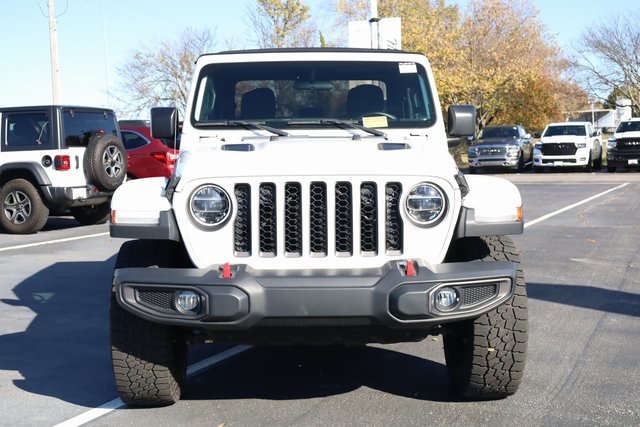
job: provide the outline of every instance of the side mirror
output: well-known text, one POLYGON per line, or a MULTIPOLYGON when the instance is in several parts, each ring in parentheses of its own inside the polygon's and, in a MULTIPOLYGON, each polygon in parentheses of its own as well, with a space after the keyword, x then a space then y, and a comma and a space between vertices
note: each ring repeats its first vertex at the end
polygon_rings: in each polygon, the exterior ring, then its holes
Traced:
POLYGON ((473 136, 475 133, 476 119, 476 108, 472 105, 451 105, 448 109, 448 134, 453 137, 462 137, 473 136))
POLYGON ((174 107, 155 107, 151 109, 151 133, 152 137, 170 141, 175 141, 177 133, 178 123, 178 110, 174 107))
POLYGON ((534 132, 533 137, 539 139, 541 136, 541 134, 539 133, 535 133, 534 132))

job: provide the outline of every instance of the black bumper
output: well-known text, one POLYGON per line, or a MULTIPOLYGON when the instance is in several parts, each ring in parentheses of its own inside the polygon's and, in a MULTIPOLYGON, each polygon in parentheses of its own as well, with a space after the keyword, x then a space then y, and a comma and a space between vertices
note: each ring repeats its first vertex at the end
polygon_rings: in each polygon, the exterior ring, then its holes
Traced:
POLYGON ((63 187, 41 186, 41 192, 48 207, 53 210, 57 209, 62 210, 70 207, 92 205, 97 205, 109 202, 113 194, 113 191, 106 192, 104 191, 99 191, 94 187, 85 187, 86 194, 81 197, 74 197, 74 189, 70 187, 63 187))
POLYGON ((612 167, 640 168, 640 152, 622 152, 614 150, 609 150, 607 153, 607 166, 612 167))
POLYGON ((128 268, 115 270, 114 284, 117 301, 124 309, 152 322, 218 331, 246 331, 257 327, 356 326, 381 326, 389 328, 426 328, 445 323, 475 317, 510 300, 514 292, 516 276, 516 265, 508 261, 440 264, 431 269, 420 263, 415 263, 415 276, 407 275, 407 262, 393 260, 380 268, 363 270, 263 271, 257 272, 244 265, 231 266, 229 278, 223 278, 222 268, 202 269, 128 268), (456 308, 446 312, 437 310, 434 305, 434 292, 445 286, 454 287, 461 297, 456 308), (200 297, 201 302, 196 312, 186 312, 176 306, 176 297, 183 290, 194 290, 200 297))

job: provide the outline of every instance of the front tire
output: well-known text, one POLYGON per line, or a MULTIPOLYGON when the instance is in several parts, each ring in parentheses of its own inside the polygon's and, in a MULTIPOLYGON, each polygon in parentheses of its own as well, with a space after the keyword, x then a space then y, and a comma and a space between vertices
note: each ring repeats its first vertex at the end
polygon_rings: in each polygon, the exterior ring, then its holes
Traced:
MULTIPOLYGON (((110 311, 110 333, 113 369, 116 387, 122 401, 127 404, 139 406, 165 406, 179 401, 186 376, 188 348, 185 332, 179 328, 150 322, 132 314, 121 307, 112 291, 110 311)), ((134 240, 123 243, 116 261, 115 268, 138 267, 152 268, 157 267, 172 267, 185 266, 180 260, 184 259, 180 246, 175 242, 168 241, 134 240)))
POLYGON ((505 398, 516 392, 522 380, 526 360, 528 336, 527 301, 524 277, 520 264, 520 257, 510 238, 503 236, 465 238, 454 242, 447 257, 449 262, 489 261, 511 261, 517 264, 517 273, 514 296, 511 300, 475 319, 449 325, 443 335, 445 357, 452 388, 463 398, 480 400, 505 398))
POLYGON ((10 181, 3 185, 0 190, 0 200, 2 204, 2 212, 0 215, 0 223, 7 232, 14 234, 29 234, 34 233, 42 229, 48 220, 49 210, 42 200, 39 193, 32 183, 24 179, 18 178, 10 181))

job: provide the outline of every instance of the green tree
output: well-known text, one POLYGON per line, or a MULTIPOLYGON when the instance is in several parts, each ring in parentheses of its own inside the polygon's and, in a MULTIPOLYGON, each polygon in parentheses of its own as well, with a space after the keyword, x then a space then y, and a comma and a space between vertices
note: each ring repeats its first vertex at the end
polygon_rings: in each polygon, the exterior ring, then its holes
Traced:
POLYGON ((183 116, 186 106, 190 83, 193 75, 195 62, 198 56, 209 51, 213 48, 215 39, 215 31, 208 29, 197 30, 192 28, 186 28, 176 40, 169 40, 161 41, 151 46, 142 46, 132 52, 128 60, 117 69, 120 80, 117 94, 117 98, 120 105, 118 109, 121 116, 146 116, 150 107, 166 105, 176 105, 183 116))
POLYGON ((305 5, 299 0, 256 0, 253 6, 249 6, 248 17, 256 37, 255 42, 261 48, 308 47, 316 45, 314 39, 318 33, 311 19, 309 7, 305 5))

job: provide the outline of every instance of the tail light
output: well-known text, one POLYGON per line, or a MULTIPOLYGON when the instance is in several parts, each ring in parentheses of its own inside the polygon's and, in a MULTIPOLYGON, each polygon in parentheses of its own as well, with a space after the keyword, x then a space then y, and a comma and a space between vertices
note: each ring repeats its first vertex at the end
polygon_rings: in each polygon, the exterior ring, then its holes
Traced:
POLYGON ((166 151, 168 152, 152 152, 151 155, 152 158, 170 166, 174 165, 179 156, 179 152, 166 151))
POLYGON ((70 156, 68 155, 56 155, 54 159, 54 166, 56 170, 64 171, 65 170, 70 170, 71 168, 70 156))

